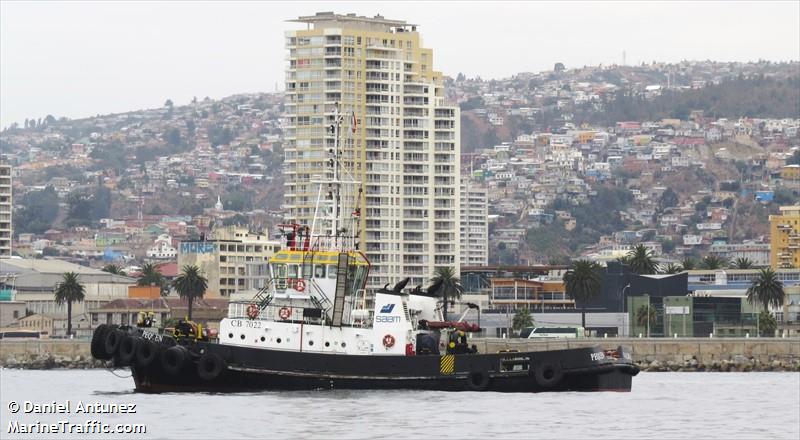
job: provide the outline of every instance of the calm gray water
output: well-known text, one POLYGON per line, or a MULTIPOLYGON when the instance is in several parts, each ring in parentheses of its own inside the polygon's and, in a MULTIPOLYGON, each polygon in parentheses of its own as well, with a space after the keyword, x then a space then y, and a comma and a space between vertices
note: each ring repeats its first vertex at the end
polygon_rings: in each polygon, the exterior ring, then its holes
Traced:
POLYGON ((104 370, 21 371, 0 369, 0 438, 156 438, 229 439, 258 438, 427 438, 438 436, 453 438, 631 438, 800 439, 800 373, 642 373, 636 376, 632 393, 545 393, 541 394, 457 393, 410 391, 355 391, 265 392, 229 395, 199 394, 175 394, 147 395, 133 393, 132 378, 119 378, 104 370), (8 433, 9 421, 52 423, 61 420, 82 423, 90 419, 110 424, 137 423, 146 425, 147 434, 89 435, 37 435, 8 433), (10 401, 44 403, 71 401, 73 414, 10 414, 10 401), (136 404, 136 414, 74 414, 77 401, 136 404))

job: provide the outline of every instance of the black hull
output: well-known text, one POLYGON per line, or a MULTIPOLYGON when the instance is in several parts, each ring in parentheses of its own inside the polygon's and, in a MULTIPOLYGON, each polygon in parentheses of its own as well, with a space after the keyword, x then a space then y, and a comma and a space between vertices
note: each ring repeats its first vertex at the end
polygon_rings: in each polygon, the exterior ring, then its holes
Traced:
MULTIPOLYGON (((179 372, 168 372, 161 362, 153 362, 147 367, 138 366, 134 360, 130 365, 137 392, 248 392, 258 390, 378 389, 414 389, 418 390, 524 392, 561 391, 630 391, 632 379, 639 370, 630 360, 630 353, 622 346, 613 351, 619 358, 605 357, 605 353, 598 347, 539 352, 402 356, 364 356, 308 353, 249 348, 194 341, 184 342, 188 355, 179 372), (213 355, 222 361, 220 374, 201 375, 199 365, 202 355, 213 355)), ((160 347, 162 357, 166 346, 160 347)))
POLYGON ((337 389, 399 389, 441 391, 545 392, 550 391, 606 391, 627 392, 631 390, 632 378, 637 372, 627 368, 614 368, 609 370, 565 375, 557 385, 550 387, 541 387, 534 377, 528 374, 511 375, 506 373, 490 377, 485 389, 470 384, 469 377, 435 378, 333 378, 322 376, 302 376, 254 371, 227 370, 214 380, 206 381, 191 373, 179 377, 166 376, 163 372, 131 367, 136 386, 136 391, 146 393, 179 392, 200 392, 223 393, 250 392, 262 390, 314 390, 337 389))

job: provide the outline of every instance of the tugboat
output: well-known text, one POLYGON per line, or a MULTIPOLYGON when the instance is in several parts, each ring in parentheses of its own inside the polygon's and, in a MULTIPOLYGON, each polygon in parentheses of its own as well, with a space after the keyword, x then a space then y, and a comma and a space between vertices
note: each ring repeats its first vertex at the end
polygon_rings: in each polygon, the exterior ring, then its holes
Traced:
MULTIPOLYGON (((357 182, 340 177, 339 131, 342 120, 337 108, 333 125, 334 147, 329 153, 333 177, 319 181, 319 193, 314 221, 310 227, 294 223, 279 225, 287 245, 270 259, 267 284, 249 301, 230 301, 227 318, 221 320, 217 336, 193 322, 182 321, 172 329, 154 329, 145 317, 136 327, 101 325, 95 329, 91 344, 92 356, 120 367, 130 367, 137 392, 241 392, 259 390, 370 389, 414 389, 452 391, 536 392, 545 391, 630 391, 632 379, 638 372, 627 346, 604 351, 600 346, 550 351, 482 353, 468 343, 468 335, 480 331, 478 326, 463 320, 447 321, 436 293, 440 286, 407 290, 408 279, 378 290, 370 308, 365 287, 371 264, 356 244, 360 209, 342 210, 343 185, 359 186, 357 182)), ((349 192, 344 198, 358 201, 361 193, 349 192)))

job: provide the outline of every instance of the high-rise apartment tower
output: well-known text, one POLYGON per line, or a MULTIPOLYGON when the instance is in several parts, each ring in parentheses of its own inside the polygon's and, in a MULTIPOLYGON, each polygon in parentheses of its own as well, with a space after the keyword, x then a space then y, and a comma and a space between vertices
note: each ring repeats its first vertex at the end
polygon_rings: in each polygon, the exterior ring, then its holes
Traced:
POLYGON ((11 166, 0 159, 0 258, 6 258, 11 256, 11 247, 13 230, 12 229, 12 185, 11 166))
POLYGON ((424 48, 416 26, 402 21, 323 12, 291 21, 307 24, 307 29, 286 32, 289 65, 286 72, 285 183, 285 208, 291 220, 311 225, 318 196, 317 176, 332 176, 331 161, 334 145, 333 125, 336 106, 344 117, 341 124, 339 149, 344 176, 360 182, 360 189, 344 195, 343 202, 358 215, 359 246, 368 256, 372 265, 368 287, 375 288, 411 277, 410 287, 427 283, 437 267, 452 267, 458 272, 460 260, 459 202, 460 198, 460 159, 459 108, 445 104, 442 74, 433 70, 433 50, 424 48))

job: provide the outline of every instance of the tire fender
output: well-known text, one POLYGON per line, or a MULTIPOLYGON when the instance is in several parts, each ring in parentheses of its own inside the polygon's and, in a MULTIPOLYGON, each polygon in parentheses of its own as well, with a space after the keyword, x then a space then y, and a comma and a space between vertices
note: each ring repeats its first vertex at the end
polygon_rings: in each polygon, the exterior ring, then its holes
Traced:
POLYGON ((543 388, 550 388, 558 384, 563 379, 563 372, 560 364, 552 362, 543 362, 535 366, 534 375, 537 384, 543 388))
POLYGON ((136 354, 137 365, 141 367, 146 367, 152 364, 158 357, 160 349, 160 346, 151 340, 143 339, 139 342, 136 354))
POLYGON ((165 372, 171 375, 176 375, 182 370, 189 357, 188 351, 185 347, 178 345, 171 347, 164 351, 161 357, 161 363, 165 372))
POLYGON ((467 380, 467 384, 468 388, 472 391, 484 391, 488 389, 490 382, 490 376, 488 371, 473 371, 468 374, 467 380))
POLYGON ((209 381, 214 379, 220 375, 226 368, 226 363, 217 353, 205 352, 200 358, 197 363, 197 371, 199 376, 204 380, 209 381))
POLYGON ((123 338, 121 343, 119 347, 119 351, 120 359, 124 364, 133 364, 136 359, 136 355, 139 343, 141 338, 132 335, 128 335, 123 338))
POLYGON ((110 330, 105 337, 104 346, 106 353, 110 358, 117 354, 117 352, 126 334, 125 332, 117 328, 116 329, 110 330))
POLYGON ((104 360, 108 360, 113 357, 105 350, 105 340, 109 331, 113 330, 112 326, 105 324, 101 324, 94 330, 90 346, 92 355, 95 359, 104 360))

